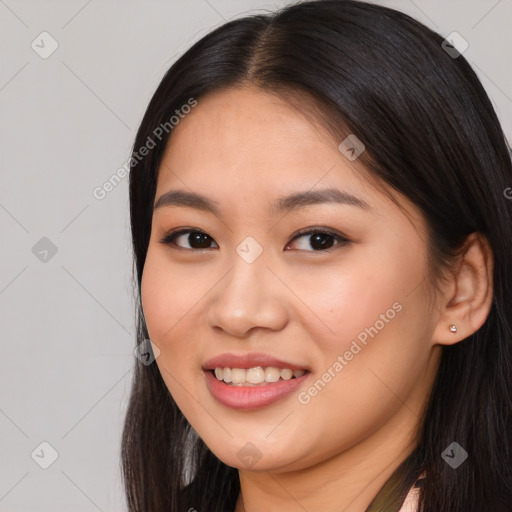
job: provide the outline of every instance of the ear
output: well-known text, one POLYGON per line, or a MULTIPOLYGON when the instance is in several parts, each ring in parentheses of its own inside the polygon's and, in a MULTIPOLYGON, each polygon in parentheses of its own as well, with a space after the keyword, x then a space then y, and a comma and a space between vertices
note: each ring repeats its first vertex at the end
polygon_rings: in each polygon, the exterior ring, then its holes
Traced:
POLYGON ((433 334, 432 342, 441 345, 452 345, 468 337, 479 329, 484 323, 487 318, 492 305, 493 293, 493 278, 494 260, 492 250, 485 236, 477 232, 469 234, 465 241, 456 272, 450 276, 449 281, 445 288, 445 292, 442 299, 439 319, 433 334), (449 330, 451 325, 456 325, 456 331, 449 330))

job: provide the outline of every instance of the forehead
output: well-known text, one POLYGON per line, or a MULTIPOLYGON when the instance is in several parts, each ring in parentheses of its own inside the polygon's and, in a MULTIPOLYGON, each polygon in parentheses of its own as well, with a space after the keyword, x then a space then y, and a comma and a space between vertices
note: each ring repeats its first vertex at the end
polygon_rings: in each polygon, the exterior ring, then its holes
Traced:
POLYGON ((402 208, 402 214, 417 216, 415 208, 408 200, 384 183, 377 185, 360 172, 364 167, 356 160, 351 162, 338 148, 340 142, 319 119, 311 115, 311 108, 305 108, 302 113, 297 103, 292 104, 277 95, 251 87, 235 89, 227 89, 210 93, 199 99, 196 107, 173 128, 158 174, 156 198, 172 189, 178 189, 205 194, 222 204, 244 201, 247 208, 252 204, 260 202, 268 208, 269 201, 299 191, 334 188, 358 197, 370 204, 374 213, 381 214, 385 210, 402 208), (391 201, 385 190, 392 195, 396 202, 391 201))
POLYGON ((360 173, 355 172, 356 165, 343 158, 338 148, 339 142, 318 119, 311 116, 309 107, 302 112, 285 100, 276 95, 253 88, 229 89, 211 93, 198 100, 198 105, 173 128, 159 173, 159 182, 165 181, 169 184, 177 179, 176 175, 185 176, 198 183, 214 185, 223 182, 273 184, 291 179, 304 186, 311 185, 324 176, 331 180, 337 176, 343 176, 347 185, 361 181, 360 173))

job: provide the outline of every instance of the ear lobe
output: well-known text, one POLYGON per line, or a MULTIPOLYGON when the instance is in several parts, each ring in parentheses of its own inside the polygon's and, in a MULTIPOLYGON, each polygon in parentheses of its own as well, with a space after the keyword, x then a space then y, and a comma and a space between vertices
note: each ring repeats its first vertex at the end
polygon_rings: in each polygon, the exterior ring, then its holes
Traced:
POLYGON ((493 278, 494 260, 491 248, 485 236, 475 232, 467 236, 458 264, 456 273, 451 277, 450 290, 443 298, 443 305, 432 339, 433 344, 452 345, 467 338, 482 326, 487 318, 492 305, 493 293, 493 278), (450 327, 455 324, 456 330, 450 327))

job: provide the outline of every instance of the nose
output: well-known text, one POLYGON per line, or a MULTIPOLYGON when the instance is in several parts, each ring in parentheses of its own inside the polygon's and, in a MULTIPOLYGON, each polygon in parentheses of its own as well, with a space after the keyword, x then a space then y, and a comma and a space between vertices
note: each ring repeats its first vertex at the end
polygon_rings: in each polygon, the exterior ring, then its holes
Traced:
POLYGON ((286 309, 286 288, 268 267, 262 257, 249 264, 235 254, 232 267, 226 276, 214 289, 216 294, 210 304, 209 317, 209 324, 212 329, 220 329, 233 336, 241 338, 247 337, 251 331, 260 329, 276 331, 284 328, 288 322, 288 313, 286 309))

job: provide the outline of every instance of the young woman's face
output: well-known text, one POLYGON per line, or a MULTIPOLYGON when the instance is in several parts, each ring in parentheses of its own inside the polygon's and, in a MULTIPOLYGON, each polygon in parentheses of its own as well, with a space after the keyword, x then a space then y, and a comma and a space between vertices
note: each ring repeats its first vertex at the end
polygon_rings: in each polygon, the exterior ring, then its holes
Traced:
POLYGON ((371 187, 354 168, 354 164, 329 135, 276 96, 252 89, 220 91, 199 100, 198 104, 174 129, 159 172, 156 196, 151 235, 142 281, 142 303, 150 339, 161 350, 156 362, 173 399, 201 438, 219 458, 232 467, 282 471, 305 468, 366 443, 369 453, 380 443, 409 439, 416 425, 439 361, 431 339, 436 320, 427 303, 425 223, 411 204, 402 203, 410 218, 381 191, 371 187), (220 382, 208 368, 236 368, 218 375, 222 378, 257 382, 263 378, 280 381, 249 386, 220 382), (289 370, 307 370, 303 375, 289 380, 289 370), (209 364, 209 360, 226 354, 226 360, 209 364), (171 231, 180 234, 161 243, 171 231), (181 191, 164 202, 164 194, 181 191), (187 195, 200 194, 202 201, 187 195))

